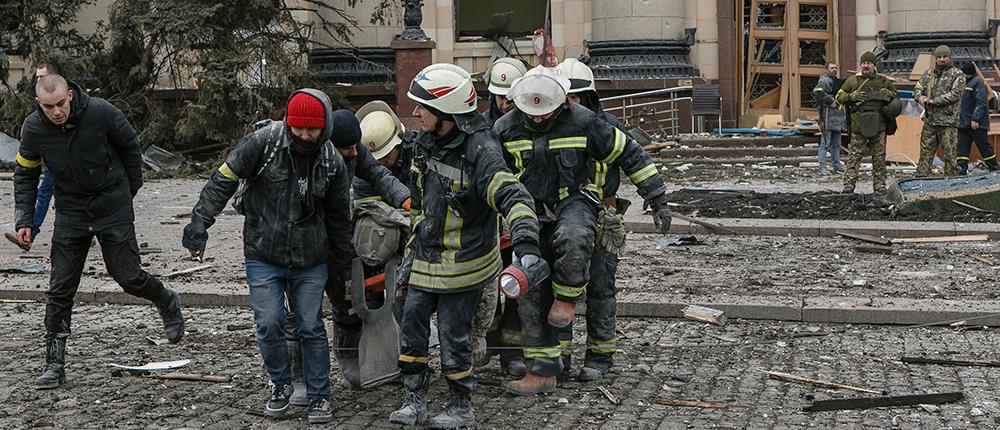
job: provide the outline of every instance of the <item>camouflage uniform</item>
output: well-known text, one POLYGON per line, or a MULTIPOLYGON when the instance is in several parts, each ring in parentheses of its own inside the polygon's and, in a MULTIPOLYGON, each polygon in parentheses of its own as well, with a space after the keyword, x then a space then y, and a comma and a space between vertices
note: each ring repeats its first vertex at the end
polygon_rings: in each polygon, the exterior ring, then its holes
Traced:
POLYGON ((854 192, 863 153, 866 147, 872 156, 873 182, 874 193, 884 193, 886 188, 885 143, 885 129, 886 121, 881 112, 882 107, 898 97, 897 90, 887 78, 876 73, 868 77, 859 73, 847 79, 836 95, 837 102, 851 110, 851 142, 849 148, 849 157, 844 180, 844 190, 854 192))
POLYGON ((915 87, 914 98, 916 99, 923 95, 929 98, 926 104, 920 143, 920 153, 916 176, 921 177, 929 176, 936 148, 941 146, 946 176, 955 176, 957 172, 957 127, 962 93, 965 86, 965 74, 949 63, 945 67, 937 66, 925 72, 915 87))

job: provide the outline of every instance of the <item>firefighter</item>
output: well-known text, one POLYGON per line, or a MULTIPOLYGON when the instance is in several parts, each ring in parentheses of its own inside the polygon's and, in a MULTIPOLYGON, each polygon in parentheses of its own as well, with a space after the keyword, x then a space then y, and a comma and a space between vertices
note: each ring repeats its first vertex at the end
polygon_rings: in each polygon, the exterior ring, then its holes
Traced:
POLYGON ((474 421, 471 395, 476 385, 473 372, 471 334, 473 317, 485 285, 494 282, 501 268, 497 214, 502 214, 511 228, 513 245, 522 265, 530 267, 539 261, 537 217, 532 209, 531 197, 505 166, 499 145, 476 110, 476 93, 470 76, 463 68, 450 64, 435 64, 421 70, 412 81, 407 95, 418 103, 412 114, 418 119, 421 131, 414 144, 413 170, 416 176, 411 185, 415 218, 413 232, 407 247, 401 279, 408 279, 401 332, 399 365, 405 390, 402 406, 390 415, 390 423, 406 425, 423 424, 426 420, 426 396, 430 376, 428 349, 431 313, 437 311, 443 371, 450 389, 450 399, 444 411, 427 422, 430 427, 453 428, 472 425, 474 421))
POLYGON ((568 79, 557 77, 554 71, 538 66, 514 83, 509 94, 518 108, 502 118, 494 125, 494 132, 503 144, 506 161, 534 198, 536 211, 541 223, 542 256, 548 260, 553 272, 550 281, 541 286, 531 288, 518 304, 522 325, 525 358, 532 360, 532 366, 524 378, 507 384, 507 392, 518 396, 553 392, 561 366, 559 343, 555 329, 568 326, 574 316, 575 302, 579 300, 590 279, 589 268, 594 246, 598 209, 604 185, 594 174, 598 160, 612 168, 622 168, 637 187, 639 193, 653 209, 654 223, 665 233, 670 227, 670 214, 665 205, 665 186, 649 156, 622 132, 598 118, 596 114, 583 106, 567 104, 566 94, 571 85, 568 79))
MULTIPOLYGON (((584 366, 576 377, 581 381, 593 381, 602 378, 613 364, 613 354, 617 348, 615 333, 616 317, 615 278, 620 252, 625 241, 624 214, 630 202, 616 197, 621 180, 619 167, 610 168, 606 163, 596 162, 593 183, 603 184, 597 219, 597 230, 593 254, 590 264, 590 281, 586 290, 586 315, 587 345, 584 366)), ((592 70, 585 64, 572 57, 557 65, 556 71, 571 81, 567 97, 574 105, 581 105, 594 112, 601 119, 630 137, 624 126, 617 118, 603 110, 596 89, 592 70)), ((563 367, 560 379, 568 378, 572 360, 572 323, 566 328, 559 331, 563 367)))
POLYGON ((527 68, 523 62, 514 58, 506 57, 497 60, 489 67, 484 75, 489 93, 490 99, 489 108, 483 112, 483 116, 486 121, 488 127, 492 127, 497 120, 508 112, 514 109, 514 104, 506 97, 513 81, 521 77, 527 72, 527 68))

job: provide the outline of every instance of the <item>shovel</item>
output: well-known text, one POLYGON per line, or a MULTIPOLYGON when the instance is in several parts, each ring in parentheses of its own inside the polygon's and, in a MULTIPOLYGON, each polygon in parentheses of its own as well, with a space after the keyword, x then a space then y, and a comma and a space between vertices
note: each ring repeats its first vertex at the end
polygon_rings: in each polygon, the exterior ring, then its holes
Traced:
POLYGON ((400 353, 399 341, 400 331, 392 310, 395 296, 397 259, 390 261, 385 267, 385 300, 380 308, 373 310, 368 308, 365 293, 363 266, 359 258, 352 260, 351 295, 353 308, 362 322, 362 326, 358 357, 361 388, 367 388, 377 386, 394 378, 399 374, 398 361, 400 353))

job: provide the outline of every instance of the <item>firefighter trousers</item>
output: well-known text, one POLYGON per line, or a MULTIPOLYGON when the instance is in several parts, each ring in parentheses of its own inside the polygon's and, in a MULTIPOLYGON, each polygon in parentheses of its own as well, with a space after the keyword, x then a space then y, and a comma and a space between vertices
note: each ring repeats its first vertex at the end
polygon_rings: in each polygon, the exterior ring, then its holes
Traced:
POLYGON ((405 302, 401 329, 399 365, 402 374, 416 375, 427 371, 429 358, 430 317, 437 311, 442 370, 450 387, 462 392, 473 392, 476 385, 476 379, 472 372, 473 365, 472 346, 472 325, 477 306, 483 293, 483 287, 461 292, 430 292, 420 289, 410 288, 405 302))

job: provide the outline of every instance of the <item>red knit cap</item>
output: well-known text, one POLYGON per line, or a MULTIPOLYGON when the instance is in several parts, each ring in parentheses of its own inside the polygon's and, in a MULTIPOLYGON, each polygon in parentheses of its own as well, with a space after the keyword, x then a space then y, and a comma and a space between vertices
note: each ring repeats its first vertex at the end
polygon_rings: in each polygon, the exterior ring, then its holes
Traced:
POLYGON ((290 127, 313 128, 323 128, 325 123, 326 115, 326 111, 321 101, 309 94, 300 92, 293 95, 287 104, 286 123, 290 127))

